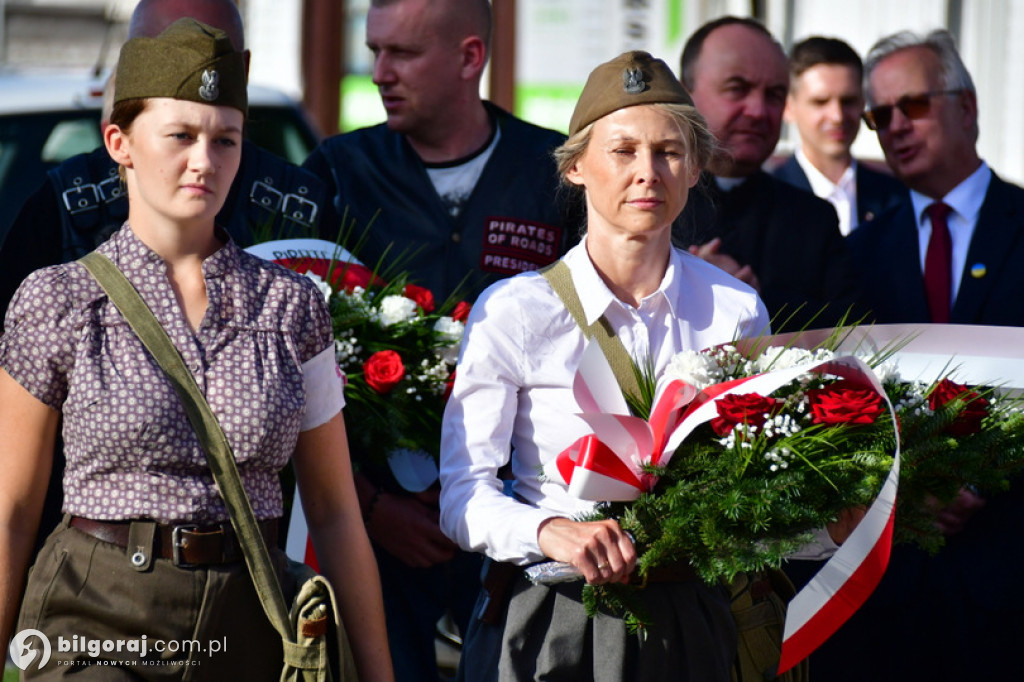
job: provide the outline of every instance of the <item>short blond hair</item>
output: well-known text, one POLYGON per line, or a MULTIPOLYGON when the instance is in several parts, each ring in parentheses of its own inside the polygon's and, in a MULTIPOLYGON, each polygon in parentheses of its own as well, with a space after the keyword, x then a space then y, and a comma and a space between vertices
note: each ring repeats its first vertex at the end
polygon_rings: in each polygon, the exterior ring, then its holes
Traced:
MULTIPOLYGON (((676 124, 683 135, 686 146, 688 161, 697 168, 703 170, 719 149, 718 143, 708 128, 704 118, 692 105, 669 103, 653 103, 642 105, 659 109, 668 115, 676 124)), ((567 181, 567 175, 583 156, 590 142, 595 121, 585 126, 553 151, 559 178, 563 185, 575 188, 579 187, 567 181)))

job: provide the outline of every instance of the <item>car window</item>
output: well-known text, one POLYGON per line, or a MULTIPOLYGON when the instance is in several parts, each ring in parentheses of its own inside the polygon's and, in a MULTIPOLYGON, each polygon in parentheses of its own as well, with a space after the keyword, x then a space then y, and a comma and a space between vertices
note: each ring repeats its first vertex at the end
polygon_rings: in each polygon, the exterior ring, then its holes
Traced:
POLYGON ((100 144, 98 111, 66 112, 36 112, 0 116, 0 208, 0 243, 13 222, 22 204, 45 180, 46 171, 72 155, 94 149, 100 144))
POLYGON ((259 146, 280 156, 298 165, 302 164, 317 143, 316 135, 298 109, 289 107, 251 106, 246 131, 248 138, 259 146))
POLYGON ((58 164, 69 158, 78 154, 91 152, 103 143, 96 120, 92 117, 58 121, 51 131, 41 150, 40 159, 43 163, 58 164))

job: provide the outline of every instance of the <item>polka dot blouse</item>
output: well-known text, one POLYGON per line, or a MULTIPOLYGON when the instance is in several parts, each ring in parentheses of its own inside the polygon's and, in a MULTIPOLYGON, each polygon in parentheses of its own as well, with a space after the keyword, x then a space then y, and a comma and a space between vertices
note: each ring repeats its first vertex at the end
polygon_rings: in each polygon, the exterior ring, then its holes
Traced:
MULTIPOLYGON (((106 295, 81 264, 73 262, 36 271, 23 282, 11 304, 0 345, 0 366, 39 400, 63 413, 65 512, 98 520, 148 518, 163 523, 213 523, 228 519, 208 468, 205 455, 173 388, 106 295)), ((333 345, 330 320, 322 296, 309 279, 248 254, 229 241, 203 263, 209 306, 198 331, 191 330, 170 286, 164 261, 135 237, 127 224, 98 249, 120 267, 162 324, 208 400, 232 446, 245 487, 258 519, 273 518, 283 514, 278 473, 292 455, 306 406, 302 365, 333 345)))

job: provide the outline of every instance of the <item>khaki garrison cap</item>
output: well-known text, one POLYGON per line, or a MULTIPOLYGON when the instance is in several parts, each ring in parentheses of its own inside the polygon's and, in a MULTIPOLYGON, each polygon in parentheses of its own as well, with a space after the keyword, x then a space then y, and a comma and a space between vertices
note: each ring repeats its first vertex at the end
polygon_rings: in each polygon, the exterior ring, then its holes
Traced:
POLYGON ((642 104, 665 103, 693 105, 693 101, 666 63, 642 51, 629 51, 597 67, 591 73, 581 94, 570 121, 569 136, 573 135, 592 122, 619 109, 642 104))
POLYGON ((155 38, 143 37, 130 39, 121 48, 115 80, 115 103, 131 99, 164 97, 235 108, 247 113, 246 70, 243 53, 234 49, 226 33, 190 18, 183 18, 176 21, 155 38))

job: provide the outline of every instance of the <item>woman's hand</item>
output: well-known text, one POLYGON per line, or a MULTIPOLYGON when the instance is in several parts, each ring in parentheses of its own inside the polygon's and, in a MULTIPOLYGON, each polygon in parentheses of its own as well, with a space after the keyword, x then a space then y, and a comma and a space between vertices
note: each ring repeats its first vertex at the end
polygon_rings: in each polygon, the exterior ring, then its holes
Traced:
POLYGON ((867 507, 859 506, 845 509, 840 512, 836 521, 825 524, 830 537, 836 545, 842 545, 849 537, 857 526, 866 515, 867 507))
POLYGON ((627 583, 635 568, 637 556, 632 540, 614 520, 579 522, 559 517, 546 520, 538 529, 538 540, 542 551, 551 559, 569 563, 577 567, 589 584, 603 584, 613 582, 627 583))

